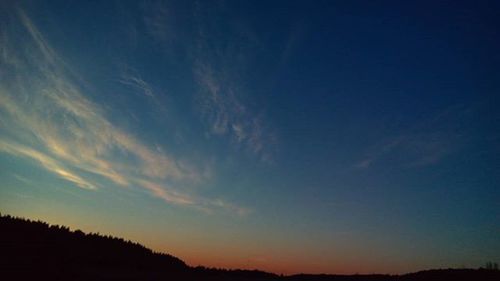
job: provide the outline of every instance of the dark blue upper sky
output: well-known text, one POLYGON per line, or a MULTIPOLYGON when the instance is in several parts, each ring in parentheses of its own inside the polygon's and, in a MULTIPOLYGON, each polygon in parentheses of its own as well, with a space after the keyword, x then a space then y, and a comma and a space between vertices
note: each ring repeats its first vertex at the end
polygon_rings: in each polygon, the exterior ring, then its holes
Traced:
POLYGON ((277 272, 402 272, 434 267, 476 266, 499 259, 500 139, 499 120, 500 62, 499 1, 20 1, 6 1, 0 7, 0 211, 127 237, 183 258, 189 263, 228 267, 260 268, 277 272))

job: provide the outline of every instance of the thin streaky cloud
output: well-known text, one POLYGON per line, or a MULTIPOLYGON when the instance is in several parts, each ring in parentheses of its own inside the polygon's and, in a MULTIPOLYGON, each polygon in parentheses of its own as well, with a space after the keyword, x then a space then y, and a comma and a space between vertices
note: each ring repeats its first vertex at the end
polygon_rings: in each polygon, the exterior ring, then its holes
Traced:
POLYGON ((173 190, 168 189, 165 185, 163 185, 153 182, 143 180, 139 180, 138 184, 150 191, 158 197, 169 203, 174 203, 182 205, 197 205, 197 203, 189 196, 185 194, 181 194, 173 190))
MULTIPOLYGON (((2 59, 2 63, 10 64, 14 61, 23 63, 13 74, 16 78, 9 81, 0 80, 0 118, 10 126, 1 126, 0 151, 19 157, 33 160, 52 173, 82 188, 95 189, 99 187, 101 181, 94 176, 82 175, 77 172, 82 171, 97 175, 120 186, 140 188, 147 191, 153 196, 161 198, 166 202, 185 206, 221 209, 214 204, 205 204, 211 199, 201 198, 194 199, 181 187, 194 185, 206 178, 206 173, 199 171, 196 165, 186 163, 168 155, 167 150, 151 148, 141 140, 110 122, 104 109, 86 96, 78 82, 67 73, 73 73, 45 39, 42 34, 24 12, 19 11, 19 20, 30 36, 33 42, 24 42, 27 48, 16 48, 15 41, 9 41, 7 36, 3 48, 13 59, 9 61, 2 59)), ((154 95, 151 89, 145 81, 139 78, 135 79, 128 77, 129 81, 149 94, 154 95)), ((221 208, 230 212, 235 211, 233 207, 221 208)))
POLYGON ((209 130, 212 135, 229 137, 230 141, 239 146, 243 147, 259 157, 263 160, 267 161, 271 158, 270 147, 275 143, 270 133, 264 130, 262 118, 252 113, 237 97, 237 87, 224 76, 221 71, 216 71, 212 65, 205 62, 198 62, 194 68, 193 72, 200 89, 200 113, 204 120, 208 121, 209 130))
POLYGON ((66 180, 74 183, 78 186, 82 188, 89 189, 96 189, 97 187, 93 184, 85 180, 75 173, 65 168, 57 161, 47 155, 33 149, 13 143, 9 143, 3 140, 0 140, 0 150, 9 154, 26 158, 34 160, 47 170, 66 180))
POLYGON ((370 151, 366 157, 354 165, 355 168, 364 169, 371 167, 372 165, 382 157, 389 153, 403 141, 403 137, 396 137, 385 141, 378 144, 372 149, 370 151))
POLYGON ((146 97, 149 101, 153 103, 156 108, 160 109, 164 113, 168 112, 162 95, 162 91, 158 91, 154 86, 140 75, 138 71, 131 67, 123 63, 120 70, 121 73, 118 79, 114 80, 117 82, 131 89, 136 95, 146 97))
POLYGON ((439 163, 444 157, 457 150, 465 140, 467 135, 465 127, 461 127, 456 120, 460 120, 468 111, 473 110, 474 106, 467 106, 453 105, 444 109, 432 116, 416 124, 405 132, 396 136, 386 138, 378 143, 369 148, 364 158, 356 163, 354 167, 360 169, 365 169, 371 167, 388 156, 398 156, 393 158, 399 160, 392 160, 394 164, 407 168, 411 168, 432 165, 439 163))
POLYGON ((34 184, 35 183, 34 181, 27 178, 23 176, 17 174, 13 174, 13 177, 20 182, 30 185, 34 184))
POLYGON ((24 26, 29 32, 33 40, 37 45, 38 49, 42 52, 45 59, 49 61, 49 63, 55 63, 55 61, 58 57, 53 49, 49 45, 44 38, 25 13, 21 9, 17 9, 21 21, 24 26))
POLYGON ((220 209, 228 211, 233 214, 240 216, 245 216, 253 212, 251 209, 238 206, 232 204, 220 199, 214 199, 198 198, 194 196, 180 193, 175 190, 167 185, 143 180, 139 180, 137 183, 142 186, 146 189, 152 192, 159 198, 169 203, 174 203, 180 205, 184 205, 193 207, 197 209, 206 213, 213 213, 215 209, 220 209))
POLYGON ((157 2, 155 3, 150 3, 144 8, 146 9, 144 18, 143 18, 147 33, 157 40, 161 42, 167 42, 172 35, 173 31, 169 20, 172 16, 170 13, 168 8, 164 2, 157 2))
POLYGON ((452 150, 450 142, 446 136, 429 133, 422 133, 418 134, 410 134, 397 137, 390 139, 375 146, 371 150, 370 154, 364 159, 353 166, 359 169, 366 169, 374 165, 389 155, 396 155, 398 160, 391 160, 391 162, 400 166, 409 168, 412 167, 424 166, 436 164, 452 150))
POLYGON ((281 54, 280 65, 281 66, 285 65, 291 57, 292 57, 298 46, 304 38, 305 34, 306 34, 307 28, 306 24, 303 22, 299 21, 292 26, 288 38, 281 54))
POLYGON ((118 81, 123 84, 134 88, 140 90, 141 93, 151 98, 154 98, 155 96, 152 89, 150 85, 141 78, 136 76, 130 75, 122 75, 122 76, 118 81))
POLYGON ((213 30, 210 30, 212 26, 209 22, 213 16, 213 9, 204 9, 203 3, 198 3, 194 13, 195 23, 195 43, 190 51, 192 59, 192 72, 193 78, 198 88, 197 105, 200 116, 205 124, 207 131, 207 135, 219 137, 230 143, 233 148, 250 153, 261 160, 269 163, 275 150, 276 138, 269 125, 262 111, 257 111, 246 103, 244 97, 250 92, 255 90, 245 84, 246 73, 252 61, 248 51, 259 49, 260 40, 256 32, 253 32, 251 27, 240 22, 235 21, 228 41, 218 41, 209 36, 213 30), (239 39, 233 41, 231 36, 239 39))

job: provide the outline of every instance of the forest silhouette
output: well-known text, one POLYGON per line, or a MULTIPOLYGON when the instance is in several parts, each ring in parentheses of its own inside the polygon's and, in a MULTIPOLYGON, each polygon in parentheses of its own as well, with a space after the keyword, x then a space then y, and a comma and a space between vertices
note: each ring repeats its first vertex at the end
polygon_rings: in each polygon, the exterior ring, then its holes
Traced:
POLYGON ((200 267, 191 267, 181 260, 171 255, 155 252, 139 244, 119 238, 93 233, 85 233, 79 230, 72 231, 68 227, 49 224, 41 221, 36 221, 0 214, 0 280, 180 280, 205 280, 260 281, 273 280, 296 281, 381 281, 396 280, 409 281, 432 280, 500 280, 500 272, 497 268, 463 269, 440 269, 423 271, 401 275, 353 275, 301 274, 286 276, 255 270, 234 270, 200 267))

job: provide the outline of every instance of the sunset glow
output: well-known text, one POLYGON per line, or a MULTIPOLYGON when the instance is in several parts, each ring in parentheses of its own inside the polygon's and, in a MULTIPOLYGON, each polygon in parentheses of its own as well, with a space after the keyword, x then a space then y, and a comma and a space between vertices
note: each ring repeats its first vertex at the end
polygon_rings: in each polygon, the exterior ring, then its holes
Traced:
POLYGON ((500 261, 500 155, 499 66, 498 2, 399 1, 377 4, 373 1, 0 1, 0 212, 136 241, 152 249, 173 255, 192 265, 226 268, 258 269, 276 273, 404 273, 430 268, 477 267, 488 261, 500 261))

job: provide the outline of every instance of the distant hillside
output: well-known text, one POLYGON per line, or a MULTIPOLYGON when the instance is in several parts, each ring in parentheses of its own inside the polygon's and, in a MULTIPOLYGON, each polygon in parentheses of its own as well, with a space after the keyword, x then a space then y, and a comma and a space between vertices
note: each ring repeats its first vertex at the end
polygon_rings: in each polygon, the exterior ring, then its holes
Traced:
POLYGON ((49 276, 68 280, 85 279, 93 279, 97 276, 101 276, 106 279, 110 276, 116 276, 121 280, 144 276, 146 272, 148 277, 171 275, 176 276, 188 270, 186 264, 178 258, 165 254, 155 253, 141 245, 117 238, 95 234, 86 234, 79 230, 71 231, 66 227, 48 224, 43 222, 26 220, 2 215, 0 219, 0 228, 1 266, 2 272, 25 274, 36 276, 49 276))
POLYGON ((200 267, 189 267, 181 260, 168 254, 156 253, 139 244, 113 237, 94 234, 86 234, 79 230, 71 231, 66 227, 62 226, 50 225, 44 222, 34 221, 7 216, 0 216, 0 280, 180 280, 201 280, 264 281, 268 280, 303 281, 341 281, 346 280, 383 281, 398 280, 409 281, 432 280, 500 280, 500 272, 496 270, 451 269, 423 271, 399 276, 392 275, 305 275, 279 276, 275 274, 260 271, 215 269, 200 267))

